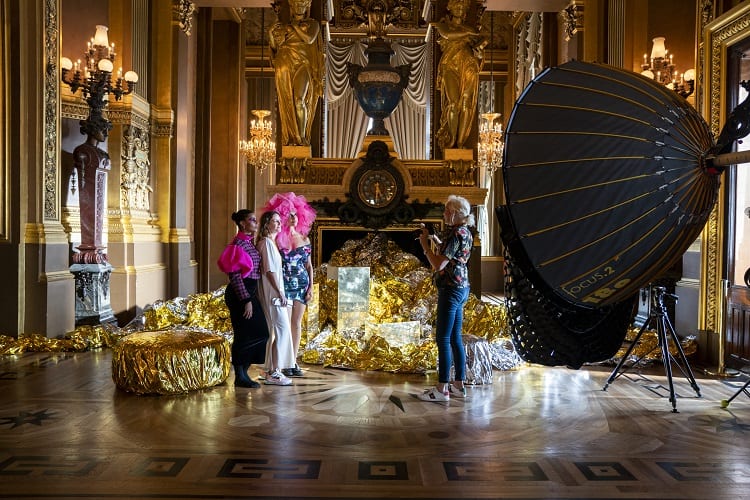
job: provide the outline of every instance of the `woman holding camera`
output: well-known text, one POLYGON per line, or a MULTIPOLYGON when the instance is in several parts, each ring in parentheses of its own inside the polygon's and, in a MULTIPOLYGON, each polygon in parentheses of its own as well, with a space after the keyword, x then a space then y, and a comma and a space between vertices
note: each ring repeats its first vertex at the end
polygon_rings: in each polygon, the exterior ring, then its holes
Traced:
POLYGON ((468 262, 473 244, 473 235, 470 226, 474 226, 474 217, 470 212, 470 203, 464 198, 451 194, 445 204, 444 223, 448 226, 442 241, 438 240, 438 251, 433 253, 429 241, 431 237, 427 228, 423 226, 419 238, 420 244, 435 274, 435 281, 438 288, 436 339, 438 350, 438 383, 418 396, 421 400, 435 402, 449 401, 451 396, 462 398, 467 397, 464 382, 466 370, 466 356, 462 338, 463 308, 469 296, 468 262), (452 384, 450 378, 451 366, 455 367, 455 378, 452 384))

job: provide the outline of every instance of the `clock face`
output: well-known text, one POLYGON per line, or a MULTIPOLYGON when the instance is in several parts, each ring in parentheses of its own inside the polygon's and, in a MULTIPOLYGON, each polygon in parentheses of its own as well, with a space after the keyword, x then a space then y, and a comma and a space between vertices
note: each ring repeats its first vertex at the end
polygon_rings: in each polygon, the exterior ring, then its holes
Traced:
POLYGON ((393 174, 386 170, 378 170, 370 170, 362 175, 358 183, 358 193, 362 202, 373 208, 382 208, 388 206, 396 197, 398 188, 396 180, 393 174))

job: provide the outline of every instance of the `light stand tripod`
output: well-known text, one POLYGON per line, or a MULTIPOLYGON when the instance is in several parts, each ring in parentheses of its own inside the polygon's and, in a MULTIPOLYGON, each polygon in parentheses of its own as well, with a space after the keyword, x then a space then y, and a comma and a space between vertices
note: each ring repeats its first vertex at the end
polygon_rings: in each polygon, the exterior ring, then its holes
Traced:
POLYGON ((657 335, 658 345, 661 349, 661 356, 665 369, 668 382, 670 395, 669 400, 672 404, 673 412, 677 414, 676 401, 672 373, 672 362, 677 366, 696 392, 697 396, 701 397, 700 390, 674 329, 668 316, 666 307, 664 303, 665 297, 676 301, 678 297, 673 294, 666 293, 666 288, 662 286, 653 286, 651 289, 654 294, 652 298, 652 307, 648 319, 643 325, 627 350, 608 379, 602 390, 606 391, 607 387, 617 378, 638 363, 652 351, 645 354, 626 367, 625 362, 637 344, 645 330, 651 325, 655 324, 657 335), (670 336, 675 344, 679 360, 669 351, 669 340, 670 336))

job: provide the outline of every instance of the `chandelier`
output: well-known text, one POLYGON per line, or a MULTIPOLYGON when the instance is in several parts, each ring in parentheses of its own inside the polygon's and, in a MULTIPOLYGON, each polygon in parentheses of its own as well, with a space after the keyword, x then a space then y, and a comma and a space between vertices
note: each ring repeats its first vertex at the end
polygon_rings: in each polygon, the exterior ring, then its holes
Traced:
POLYGON ((272 113, 268 110, 252 110, 252 114, 258 117, 250 122, 250 139, 246 141, 240 141, 239 147, 240 151, 246 158, 248 163, 261 172, 275 163, 276 159, 276 147, 275 143, 272 139, 272 125, 270 121, 266 121, 266 117, 272 113))
POLYGON ((641 74, 656 81, 679 94, 683 97, 687 97, 694 92, 695 70, 689 69, 683 73, 678 72, 674 63, 673 54, 669 54, 665 44, 665 37, 655 37, 652 41, 653 43, 651 55, 643 54, 643 62, 641 66, 641 74))
POLYGON ((493 173, 502 166, 502 158, 504 147, 502 136, 502 124, 495 121, 502 116, 500 113, 483 113, 480 117, 482 121, 480 125, 479 132, 478 153, 477 152, 478 162, 481 167, 486 169, 489 173, 493 173))
MULTIPOLYGON (((502 166, 502 159, 504 147, 503 138, 502 123, 496 121, 501 117, 501 113, 489 112, 480 115, 481 122, 479 128, 479 138, 477 146, 477 160, 480 167, 485 169, 488 173, 492 174, 502 166)), ((494 31, 494 12, 490 11, 490 44, 489 44, 491 60, 490 61, 490 109, 494 111, 494 83, 493 74, 494 64, 492 46, 494 31)))
MULTIPOLYGON (((239 143, 239 150, 241 154, 245 156, 248 164, 255 167, 261 173, 267 168, 275 164, 276 160, 276 145, 272 138, 273 134, 272 123, 265 118, 271 115, 271 111, 264 109, 250 111, 257 118, 250 121, 249 132, 250 137, 248 141, 242 140, 239 143)), ((261 38, 261 57, 260 64, 261 66, 260 77, 257 84, 260 89, 260 95, 259 102, 263 100, 263 74, 265 62, 264 51, 265 9, 261 9, 261 26, 260 30, 261 38)))

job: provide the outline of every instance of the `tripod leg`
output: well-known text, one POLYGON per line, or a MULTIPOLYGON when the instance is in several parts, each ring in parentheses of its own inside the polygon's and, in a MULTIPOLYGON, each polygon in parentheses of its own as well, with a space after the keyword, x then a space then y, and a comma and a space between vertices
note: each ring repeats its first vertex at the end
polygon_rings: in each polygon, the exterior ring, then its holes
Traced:
POLYGON ((669 352, 669 348, 666 327, 664 317, 660 316, 657 325, 657 333, 658 341, 660 345, 662 353, 662 361, 664 365, 669 388, 669 400, 673 408, 672 412, 677 414, 676 403, 676 398, 674 388, 673 377, 671 363, 671 355, 669 352))
POLYGON ((641 328, 621 359, 618 363, 602 389, 604 392, 612 382, 613 383, 616 378, 627 370, 627 368, 623 369, 623 366, 629 356, 637 344, 653 317, 650 317, 641 328))
POLYGON ((726 408, 731 402, 733 400, 738 396, 743 393, 750 397, 750 392, 748 392, 747 388, 750 384, 750 380, 747 380, 742 387, 738 390, 727 400, 721 400, 721 408, 726 408))
POLYGON ((667 317, 665 317, 665 323, 668 328, 668 332, 675 344, 678 355, 680 359, 678 363, 683 373, 690 383, 695 392, 698 397, 701 397, 700 390, 690 366, 682 348, 681 344, 671 323, 667 317))

